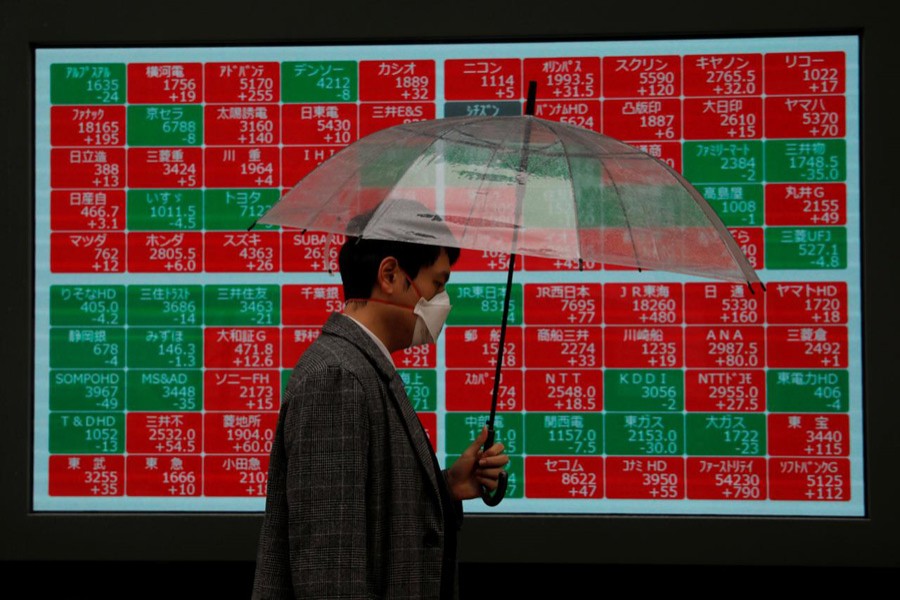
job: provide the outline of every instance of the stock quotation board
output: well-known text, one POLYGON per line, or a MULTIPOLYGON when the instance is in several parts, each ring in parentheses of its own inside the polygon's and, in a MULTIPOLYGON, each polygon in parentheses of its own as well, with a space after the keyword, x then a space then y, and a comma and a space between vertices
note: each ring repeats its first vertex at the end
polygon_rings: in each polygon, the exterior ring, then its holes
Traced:
MULTIPOLYGON (((864 516, 865 510, 862 410, 858 40, 854 36, 660 41, 286 47, 37 49, 35 53, 35 272, 33 506, 36 511, 262 511, 281 391, 301 353, 315 340, 327 315, 344 307, 336 260, 341 237, 253 224, 292 185, 343 147, 375 131, 405 122, 463 115, 522 115, 529 80, 539 82, 535 115, 607 134, 649 153, 681 172, 713 206, 767 286, 766 292, 721 281, 524 256, 516 264, 496 428, 511 458, 509 492, 498 508, 467 502, 467 510, 518 513, 580 513, 864 516)), ((395 363, 441 463, 447 465, 473 440, 488 417, 508 261, 506 255, 463 250, 448 289, 454 307, 439 343, 395 353, 395 363)))

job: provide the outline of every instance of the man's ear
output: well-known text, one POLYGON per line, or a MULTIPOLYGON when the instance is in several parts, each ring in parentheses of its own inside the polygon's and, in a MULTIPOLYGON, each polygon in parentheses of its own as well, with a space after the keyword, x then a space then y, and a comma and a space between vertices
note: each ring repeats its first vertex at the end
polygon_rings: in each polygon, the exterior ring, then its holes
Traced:
POLYGON ((395 285, 398 279, 402 277, 397 259, 390 256, 383 259, 379 266, 376 283, 376 287, 383 293, 389 295, 393 293, 396 289, 395 285))

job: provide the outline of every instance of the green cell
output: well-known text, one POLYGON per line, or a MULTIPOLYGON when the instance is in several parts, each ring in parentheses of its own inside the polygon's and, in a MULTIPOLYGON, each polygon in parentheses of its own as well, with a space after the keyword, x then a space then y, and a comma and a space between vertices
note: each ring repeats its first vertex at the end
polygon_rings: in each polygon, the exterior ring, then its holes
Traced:
POLYGON ((122 63, 61 63, 50 65, 50 98, 52 104, 123 104, 126 100, 126 65, 122 63))
POLYGON ((191 326, 203 324, 203 306, 202 289, 200 285, 133 285, 128 287, 128 325, 133 326, 191 326))
POLYGON ((204 292, 205 302, 206 325, 215 326, 271 326, 280 324, 280 287, 276 285, 207 285, 204 292))
POLYGON ((847 371, 835 370, 769 370, 767 374, 767 407, 770 412, 811 413, 848 412, 849 387, 849 376, 847 371))
POLYGON ((203 141, 203 107, 199 105, 132 105, 127 107, 127 143, 132 146, 201 146, 203 141))
POLYGON ((528 413, 525 417, 525 435, 526 445, 525 452, 530 455, 601 455, 603 450, 603 415, 592 413, 528 413))
POLYGON ((211 189, 205 191, 204 216, 205 229, 210 230, 236 230, 245 231, 252 226, 254 230, 277 229, 277 226, 261 224, 254 226, 255 221, 279 200, 280 192, 276 189, 211 189))
POLYGON ((648 411, 682 411, 684 407, 684 374, 682 370, 619 370, 612 369, 604 371, 604 410, 609 411, 621 412, 648 411))
MULTIPOLYGON (((478 436, 490 416, 485 413, 458 413, 452 412, 446 414, 446 452, 454 454, 461 454, 478 436)), ((506 454, 520 454, 524 451, 523 444, 523 415, 518 413, 496 413, 494 425, 495 433, 495 442, 503 442, 506 454)))
POLYGON ((766 181, 771 182, 834 182, 846 180, 846 141, 842 139, 830 139, 826 140, 770 140, 765 143, 765 155, 766 181))
POLYGON ((127 409, 134 411, 199 411, 202 407, 202 393, 203 379, 201 370, 153 370, 129 369, 127 376, 127 409))
POLYGON ((681 455, 684 451, 684 416, 680 414, 638 413, 607 413, 605 420, 606 429, 605 434, 606 446, 605 450, 608 455, 629 455, 638 456, 661 455, 681 455))
POLYGON ((54 370, 50 370, 49 403, 50 411, 73 410, 108 411, 123 410, 125 403, 125 372, 121 370, 54 370))
POLYGON ((125 332, 122 328, 56 327, 50 327, 50 368, 112 369, 124 366, 125 340, 125 332))
POLYGON ((731 227, 760 226, 764 223, 764 187, 759 184, 717 184, 699 185, 698 190, 713 208, 726 226, 731 227))
POLYGON ((769 269, 843 269, 847 267, 847 257, 848 249, 846 227, 770 227, 765 230, 765 266, 769 269))
POLYGON ((128 337, 127 367, 132 368, 169 369, 189 369, 202 367, 202 329, 198 327, 194 328, 129 328, 128 337))
POLYGON ((282 396, 290 380, 293 370, 291 369, 282 369, 281 374, 281 391, 282 396))
POLYGON ((203 196, 201 190, 127 190, 127 225, 130 230, 155 231, 174 231, 199 230, 203 228, 202 216, 203 196))
POLYGON ((358 97, 358 78, 357 63, 353 61, 309 61, 295 62, 287 61, 282 63, 282 102, 356 102, 358 97))
POLYGON ((761 414, 707 413, 690 413, 686 415, 687 431, 687 451, 689 455, 712 456, 760 456, 766 454, 766 416, 761 414))
POLYGON ((417 411, 422 411, 433 412, 437 410, 437 378, 436 371, 432 369, 399 369, 398 372, 405 386, 407 395, 413 407, 417 411))
POLYGON ((52 285, 50 289, 50 325, 55 326, 114 326, 123 325, 125 320, 125 286, 104 286, 52 285))
POLYGON ((49 452, 53 454, 94 454, 99 453, 108 454, 125 452, 125 413, 91 412, 51 412, 49 419, 49 452))
MULTIPOLYGON (((521 456, 509 456, 509 461, 506 466, 505 469, 508 474, 508 483, 504 498, 522 498, 524 490, 523 482, 524 460, 521 456)), ((445 462, 447 468, 453 465, 459 457, 459 455, 448 455, 445 462)))
POLYGON ((761 141, 703 141, 701 142, 684 142, 683 147, 683 174, 695 187, 705 183, 723 183, 727 182, 744 183, 760 183, 763 178, 763 145, 761 141))
MULTIPOLYGON (((502 322, 505 289, 505 284, 447 284, 447 290, 452 308, 447 321, 447 325, 469 325, 500 326, 502 322)), ((522 325, 522 284, 512 284, 508 321, 509 325, 522 325)))

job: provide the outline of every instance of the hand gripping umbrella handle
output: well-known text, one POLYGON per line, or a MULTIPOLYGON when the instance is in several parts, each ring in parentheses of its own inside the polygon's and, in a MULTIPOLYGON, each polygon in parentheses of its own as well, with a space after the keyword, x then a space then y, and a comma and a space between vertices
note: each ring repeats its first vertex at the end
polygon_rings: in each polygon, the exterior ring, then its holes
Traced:
MULTIPOLYGON (((504 497, 508 486, 508 474, 505 469, 500 471, 498 479, 498 486, 493 494, 484 486, 482 486, 482 492, 481 496, 484 503, 488 506, 493 507, 498 505, 504 497)), ((488 431, 488 436, 483 447, 487 449, 493 446, 495 433, 493 427, 493 423, 490 423, 488 431)))

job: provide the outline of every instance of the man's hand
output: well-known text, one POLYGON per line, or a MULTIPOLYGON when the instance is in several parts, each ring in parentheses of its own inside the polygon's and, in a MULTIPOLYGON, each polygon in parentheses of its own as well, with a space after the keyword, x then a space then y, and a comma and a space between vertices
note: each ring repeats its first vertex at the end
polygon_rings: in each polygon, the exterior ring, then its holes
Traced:
POLYGON ((509 461, 508 455, 503 454, 504 446, 500 443, 496 443, 485 451, 480 450, 486 441, 488 432, 486 425, 476 440, 468 447, 447 472, 447 478, 448 486, 453 497, 457 500, 462 500, 481 497, 481 485, 492 491, 497 488, 497 480, 502 469, 509 461))

